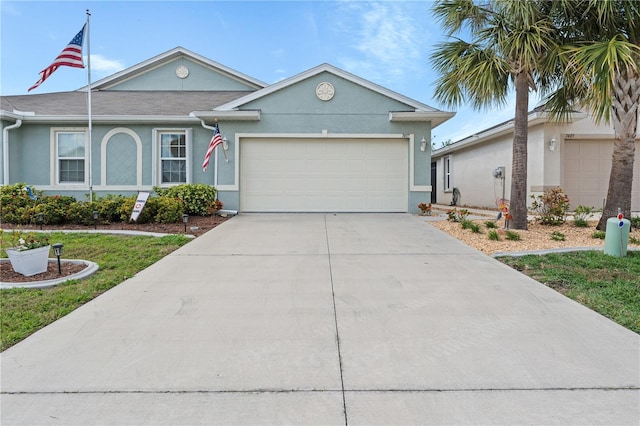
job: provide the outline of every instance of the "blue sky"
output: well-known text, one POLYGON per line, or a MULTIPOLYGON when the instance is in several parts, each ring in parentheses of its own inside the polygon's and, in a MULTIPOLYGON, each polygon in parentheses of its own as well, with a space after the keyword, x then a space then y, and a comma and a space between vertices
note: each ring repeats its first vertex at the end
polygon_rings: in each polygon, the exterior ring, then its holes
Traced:
MULTIPOLYGON (((440 27, 430 13, 431 1, 129 1, 10 1, 0 0, 0 94, 5 95, 23 95, 39 79, 38 73, 52 61, 81 28, 86 19, 85 9, 91 11, 90 38, 92 82, 180 46, 269 84, 292 76, 323 63, 328 63, 438 109, 449 110, 433 98, 436 75, 430 66, 429 57, 435 45, 444 40, 440 27)), ((514 116, 513 98, 503 109, 477 112, 465 107, 458 109, 456 117, 432 130, 436 146, 449 139, 456 141, 514 116)), ((87 84, 87 71, 63 66, 31 94, 75 90, 87 84)))

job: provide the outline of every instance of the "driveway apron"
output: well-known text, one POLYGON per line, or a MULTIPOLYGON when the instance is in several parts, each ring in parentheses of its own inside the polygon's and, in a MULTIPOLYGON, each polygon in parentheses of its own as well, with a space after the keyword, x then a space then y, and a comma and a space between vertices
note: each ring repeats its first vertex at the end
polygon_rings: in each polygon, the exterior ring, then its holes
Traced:
POLYGON ((224 223, 118 286, 1 354, 1 425, 22 424, 576 424, 640 424, 640 337, 514 270, 435 229, 419 217, 403 214, 242 214, 224 223))

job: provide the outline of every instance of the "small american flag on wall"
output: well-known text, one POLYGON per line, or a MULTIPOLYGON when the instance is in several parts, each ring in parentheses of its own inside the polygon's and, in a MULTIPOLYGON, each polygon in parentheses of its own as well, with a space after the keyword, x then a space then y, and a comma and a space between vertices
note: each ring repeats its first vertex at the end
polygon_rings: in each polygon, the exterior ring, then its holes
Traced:
POLYGON ((33 86, 28 89, 28 92, 36 88, 40 85, 61 66, 66 66, 78 68, 84 68, 82 53, 83 40, 86 27, 86 23, 80 31, 62 51, 49 66, 40 72, 41 77, 33 86))
POLYGON ((204 173, 208 166, 211 155, 217 146, 222 144, 223 142, 220 132, 218 124, 216 122, 215 126, 213 136, 208 146, 204 159, 202 167, 204 173))

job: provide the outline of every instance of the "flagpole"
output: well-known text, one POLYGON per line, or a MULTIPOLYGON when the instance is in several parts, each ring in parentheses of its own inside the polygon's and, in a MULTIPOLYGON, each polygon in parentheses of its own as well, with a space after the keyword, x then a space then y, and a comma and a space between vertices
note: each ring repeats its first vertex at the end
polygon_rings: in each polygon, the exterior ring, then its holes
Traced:
MULTIPOLYGON (((214 187, 217 188, 218 184, 218 147, 216 147, 214 151, 215 156, 214 161, 215 172, 214 177, 214 187)), ((218 120, 217 118, 214 119, 215 125, 216 126, 217 126, 218 120)))
POLYGON ((87 20, 86 36, 87 42, 87 64, 88 74, 87 72, 88 86, 87 102, 88 108, 88 159, 89 171, 88 175, 89 181, 89 199, 91 203, 93 200, 93 182, 92 159, 92 110, 91 97, 92 93, 91 80, 90 39, 90 17, 91 15, 89 9, 86 10, 87 20))

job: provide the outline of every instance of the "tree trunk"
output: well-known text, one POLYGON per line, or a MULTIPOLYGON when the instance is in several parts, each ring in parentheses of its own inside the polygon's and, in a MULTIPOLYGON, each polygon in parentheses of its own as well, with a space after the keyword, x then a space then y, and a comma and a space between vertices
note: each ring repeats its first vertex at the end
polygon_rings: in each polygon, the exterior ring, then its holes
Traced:
POLYGON ((510 200, 510 212, 513 217, 509 225, 514 229, 527 230, 527 154, 528 126, 528 108, 529 88, 527 76, 527 72, 520 72, 515 76, 516 108, 514 122, 514 132, 512 152, 512 174, 510 200))
POLYGON ((612 106, 612 122, 615 134, 615 138, 612 157, 612 165, 604 211, 596 228, 605 231, 607 218, 616 216, 619 208, 628 219, 631 215, 631 207, 634 159, 637 128, 638 106, 640 102, 640 75, 628 69, 627 73, 617 74, 614 80, 615 90, 612 106))

